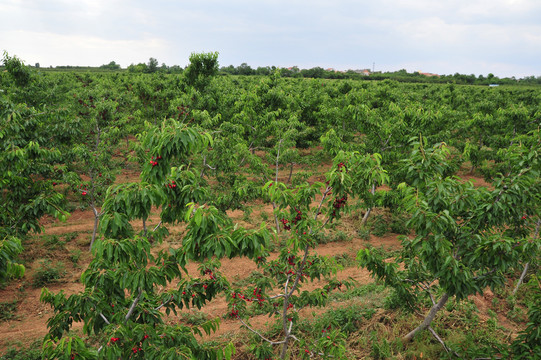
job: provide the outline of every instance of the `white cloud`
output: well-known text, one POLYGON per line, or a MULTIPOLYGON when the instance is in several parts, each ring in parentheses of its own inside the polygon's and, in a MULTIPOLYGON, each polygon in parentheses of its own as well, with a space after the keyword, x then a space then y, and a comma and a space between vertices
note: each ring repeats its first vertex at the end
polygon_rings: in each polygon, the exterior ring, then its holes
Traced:
POLYGON ((354 68, 371 67, 373 60, 390 70, 405 68, 409 71, 424 69, 431 72, 487 73, 486 68, 494 68, 506 73, 492 73, 509 76, 534 71, 530 75, 541 75, 538 64, 541 57, 541 0, 336 0, 332 2, 321 0, 263 0, 259 1, 233 0, 226 2, 217 0, 183 1, 157 0, 152 2, 136 0, 49 0, 2 0, 0 4, 0 47, 30 62, 57 65, 99 65, 114 60, 124 66, 131 63, 146 62, 151 56, 169 65, 186 65, 190 52, 219 51, 221 65, 247 63, 253 66, 266 65, 311 67, 316 66, 340 68, 347 66, 354 68))
POLYGON ((21 31, 9 31, 0 33, 0 37, 7 40, 1 44, 12 55, 16 55, 31 64, 38 62, 43 66, 55 65, 64 65, 83 66, 87 65, 98 66, 114 60, 124 67, 132 63, 145 62, 151 57, 165 57, 168 53, 169 43, 163 39, 150 36, 139 40, 109 40, 97 37, 76 35, 60 35, 52 33, 21 31))

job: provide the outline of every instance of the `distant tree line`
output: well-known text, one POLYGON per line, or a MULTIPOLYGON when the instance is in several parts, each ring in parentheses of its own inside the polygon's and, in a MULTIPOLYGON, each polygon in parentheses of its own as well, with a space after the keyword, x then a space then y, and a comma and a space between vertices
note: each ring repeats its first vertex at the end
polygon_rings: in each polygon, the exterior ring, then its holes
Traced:
MULTIPOLYGON (((404 69, 392 72, 368 72, 368 74, 353 70, 343 71, 338 71, 316 67, 308 69, 301 69, 296 66, 288 68, 279 68, 275 66, 261 66, 253 68, 245 62, 238 66, 224 66, 219 69, 219 74, 224 75, 268 76, 279 70, 281 77, 298 78, 337 79, 343 79, 375 81, 388 79, 408 83, 453 83, 467 85, 541 85, 541 76, 530 76, 518 79, 514 77, 500 78, 490 73, 486 76, 482 75, 477 76, 473 74, 468 75, 459 73, 444 75, 425 74, 418 72, 408 72, 404 69)), ((101 71, 127 71, 133 73, 156 73, 177 74, 182 73, 185 69, 178 65, 167 66, 164 62, 160 66, 157 59, 151 57, 147 63, 130 64, 126 69, 122 69, 120 65, 113 61, 98 67, 76 66, 57 66, 53 69, 60 70, 101 71)), ((39 68, 39 62, 34 67, 39 68)))
MULTIPOLYGON (((450 83, 476 85, 489 85, 493 84, 504 85, 526 84, 527 85, 541 85, 541 76, 531 76, 519 79, 514 77, 508 78, 499 78, 490 73, 486 77, 482 75, 477 76, 473 74, 469 75, 456 73, 452 75, 426 75, 419 72, 408 73, 405 69, 393 72, 370 72, 368 76, 353 70, 344 71, 326 70, 320 67, 316 67, 308 69, 299 69, 297 66, 289 68, 279 68, 282 77, 303 78, 336 79, 377 80, 383 80, 388 79, 400 82, 415 83, 450 83)), ((235 67, 232 65, 220 68, 221 74, 240 75, 261 75, 268 76, 278 69, 274 66, 258 67, 255 69, 251 68, 247 63, 243 63, 239 66, 235 67)))

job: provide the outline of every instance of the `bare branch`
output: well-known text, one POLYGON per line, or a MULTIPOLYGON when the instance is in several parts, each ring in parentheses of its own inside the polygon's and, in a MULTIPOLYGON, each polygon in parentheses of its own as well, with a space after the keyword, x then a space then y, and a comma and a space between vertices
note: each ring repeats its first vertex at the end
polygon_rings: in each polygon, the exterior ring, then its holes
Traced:
POLYGON ((142 289, 140 288, 137 296, 134 300, 125 318, 125 322, 127 322, 132 315, 142 295, 142 289))
POLYGON ((155 311, 159 310, 173 300, 173 296, 171 296, 167 301, 162 303, 162 304, 155 308, 153 309, 155 310, 157 310, 155 311))
MULTIPOLYGON (((514 290, 513 291, 512 295, 515 296, 527 273, 529 267, 529 263, 530 262, 526 263, 516 286, 514 290)), ((534 232, 533 240, 536 240, 539 234, 539 232, 541 224, 541 220, 540 218, 537 222, 536 227, 535 234, 534 232)))
POLYGON ((448 354, 450 349, 449 349, 444 342, 433 329, 429 325, 428 329, 436 339, 443 347, 448 354))
POLYGON ((111 324, 107 318, 102 314, 104 313, 100 313, 101 318, 107 323, 105 324, 111 325, 111 324))
POLYGON ((249 330, 260 337, 263 340, 271 344, 272 345, 279 345, 284 343, 286 341, 284 340, 277 342, 270 340, 265 337, 257 331, 256 330, 252 328, 241 319, 239 317, 240 322, 249 330))

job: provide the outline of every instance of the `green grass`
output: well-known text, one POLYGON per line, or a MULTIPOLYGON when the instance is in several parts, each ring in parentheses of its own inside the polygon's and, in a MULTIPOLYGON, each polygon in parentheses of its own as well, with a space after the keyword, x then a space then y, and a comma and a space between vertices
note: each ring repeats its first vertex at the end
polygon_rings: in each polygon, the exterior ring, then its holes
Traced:
POLYGON ((48 284, 59 282, 65 275, 65 271, 64 266, 62 262, 57 262, 53 265, 50 260, 47 259, 40 261, 40 266, 36 270, 33 276, 32 281, 32 285, 37 288, 42 287, 48 284))
POLYGON ((209 321, 209 316, 203 312, 201 311, 194 310, 185 313, 181 313, 181 317, 183 322, 189 325, 198 326, 208 321, 209 321))
POLYGON ((10 320, 16 318, 15 311, 16 313, 17 306, 17 302, 18 301, 14 300, 13 301, 1 302, 0 305, 0 322, 10 320))
POLYGON ((13 346, 13 345, 9 346, 5 352, 1 357, 0 355, 0 360, 42 360, 41 351, 41 339, 37 339, 31 344, 27 347, 22 346, 20 343, 13 346))

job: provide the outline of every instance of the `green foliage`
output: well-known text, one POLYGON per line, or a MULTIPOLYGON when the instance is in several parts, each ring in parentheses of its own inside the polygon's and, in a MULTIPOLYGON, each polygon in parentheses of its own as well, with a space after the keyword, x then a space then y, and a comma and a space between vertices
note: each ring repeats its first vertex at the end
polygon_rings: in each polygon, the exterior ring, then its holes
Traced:
POLYGON ((60 154, 59 150, 42 148, 36 140, 41 139, 39 133, 40 117, 35 110, 23 104, 15 104, 2 93, 0 99, 0 120, 3 125, 0 129, 0 195, 0 206, 2 210, 0 214, 0 284, 13 277, 21 277, 24 273, 24 267, 16 262, 16 257, 22 250, 20 238, 30 232, 41 232, 39 220, 43 215, 48 214, 64 219, 68 215, 62 208, 62 195, 54 191, 52 181, 48 180, 55 174, 54 163, 60 159, 60 154))
POLYGON ((407 221, 410 219, 404 214, 393 214, 391 218, 391 222, 389 226, 391 231, 392 232, 396 234, 407 235, 411 232, 407 225, 407 221))
POLYGON ((11 58, 4 50, 3 65, 7 71, 13 78, 17 86, 23 87, 29 84, 31 77, 31 70, 26 66, 23 63, 20 59, 15 56, 11 58))
POLYGON ((32 278, 32 285, 37 288, 53 283, 59 282, 63 278, 65 274, 65 270, 64 266, 62 262, 57 262, 53 265, 50 260, 46 259, 41 261, 39 267, 35 271, 32 278))
POLYGON ((389 230, 389 225, 387 224, 387 220, 381 215, 375 215, 372 220, 372 226, 371 233, 375 235, 380 237, 385 235, 389 230))
POLYGON ((17 302, 18 301, 14 300, 13 301, 3 302, 0 303, 0 322, 8 320, 15 318, 15 314, 14 314, 17 308, 17 302))
POLYGON ((371 232, 370 228, 366 227, 362 227, 357 230, 357 234, 361 240, 368 241, 370 240, 371 236, 371 232))
POLYGON ((371 350, 370 355, 375 359, 387 359, 393 357, 393 352, 389 343, 386 339, 379 339, 376 333, 374 332, 370 333, 371 346, 371 350))
POLYGON ((203 312, 195 310, 191 310, 193 311, 182 313, 181 316, 182 319, 186 324, 198 326, 203 324, 207 322, 209 320, 207 314, 203 312))
POLYGON ((81 250, 77 249, 70 251, 70 255, 69 257, 73 264, 77 264, 81 256, 81 250))
POLYGON ((0 360, 41 360, 42 358, 41 344, 41 340, 37 340, 32 343, 27 347, 19 347, 21 348, 13 347, 8 347, 4 354, 0 356, 0 360))
POLYGON ((43 238, 43 244, 47 249, 53 251, 51 250, 65 249, 65 246, 66 242, 62 240, 56 235, 45 235, 41 238, 43 238))
POLYGON ((534 278, 530 281, 534 283, 533 292, 534 300, 528 312, 528 321, 526 329, 522 331, 512 344, 510 350, 514 358, 519 359, 528 359, 541 353, 541 305, 541 285, 538 278, 534 278))
POLYGON ((25 267, 23 265, 16 262, 16 257, 21 253, 23 249, 20 240, 14 237, 7 237, 0 240, 0 284, 2 284, 8 280, 12 278, 19 278, 23 276, 25 271, 25 267))
MULTIPOLYGON (((86 289, 82 292, 68 297, 62 292, 55 294, 44 288, 40 300, 53 306, 54 314, 48 321, 49 333, 44 344, 44 354, 51 357, 76 355, 102 358, 137 357, 168 359, 183 357, 207 359, 230 359, 234 351, 233 345, 200 344, 194 336, 215 332, 219 324, 219 319, 201 322, 198 326, 169 326, 163 320, 163 315, 191 306, 200 308, 227 288, 228 284, 219 271, 220 264, 218 260, 205 261, 200 268, 201 278, 182 276, 182 270, 191 259, 203 260, 215 256, 256 256, 264 246, 266 237, 258 232, 233 229, 232 224, 211 208, 212 218, 202 213, 204 207, 193 203, 204 199, 195 183, 197 179, 184 167, 171 167, 175 161, 184 161, 210 143, 211 137, 170 119, 160 127, 150 128, 142 137, 142 144, 153 157, 150 164, 146 164, 141 175, 142 181, 136 184, 126 183, 109 189, 103 208, 104 213, 100 228, 105 238, 97 240, 92 249, 94 258, 80 278, 86 289), (129 220, 140 218, 144 220, 148 218, 152 206, 161 209, 162 222, 169 223, 187 221, 188 233, 181 249, 164 249, 155 254, 151 252, 151 239, 146 231, 140 236, 135 236, 129 220), (76 337, 65 337, 74 320, 84 322, 83 334, 97 335, 101 346, 97 351, 76 337), (222 253, 212 246, 202 247, 203 253, 190 247, 190 241, 195 242, 197 247, 220 237, 219 233, 229 236, 222 253), (178 281, 178 288, 163 292, 159 291, 173 281, 178 281), (233 251, 229 244, 235 244, 233 251), (188 202, 192 206, 186 209, 188 202)), ((153 231, 151 236, 159 239, 165 232, 153 231)))
MULTIPOLYGON (((352 281, 338 281, 335 275, 339 267, 338 260, 316 254, 311 251, 318 241, 326 237, 324 231, 330 227, 332 221, 340 218, 342 211, 347 210, 347 197, 364 194, 374 181, 384 182, 387 176, 380 166, 378 154, 362 156, 357 153, 347 153, 339 152, 333 161, 333 167, 326 175, 326 184, 318 182, 311 184, 305 183, 290 189, 284 183, 268 181, 262 188, 264 198, 273 204, 275 217, 281 223, 285 233, 285 244, 281 248, 277 259, 267 260, 266 255, 259 256, 256 261, 261 274, 251 277, 253 282, 242 289, 234 289, 228 299, 230 316, 234 318, 245 318, 254 308, 276 318, 281 327, 281 359, 288 355, 288 344, 292 336, 292 329, 300 322, 299 311, 307 307, 322 307, 328 303, 331 292, 343 288, 352 286, 352 281), (306 281, 325 280, 326 285, 312 290, 302 290, 306 281), (273 296, 274 288, 284 289, 282 293, 273 296)), ((345 336, 342 332, 333 330, 312 344, 305 344, 301 341, 302 356, 309 356, 314 353, 322 353, 324 357, 330 356, 343 357, 345 349, 345 336)), ((268 353, 268 344, 259 340, 259 345, 252 347, 254 353, 268 353)), ((341 241, 345 240, 345 234, 337 232, 336 237, 341 241)))
MULTIPOLYGON (((415 231, 416 238, 402 237, 402 250, 393 263, 386 262, 381 254, 367 249, 360 251, 358 256, 361 265, 365 267, 377 278, 394 287, 397 296, 412 306, 424 294, 431 294, 436 288, 445 294, 441 296, 444 304, 447 296, 463 299, 470 295, 483 292, 486 287, 495 288, 503 286, 506 282, 506 273, 515 268, 530 255, 539 251, 539 244, 528 240, 525 236, 532 231, 532 227, 519 220, 526 213, 538 211, 540 183, 537 165, 526 168, 517 165, 522 161, 516 152, 511 152, 509 157, 517 162, 514 169, 494 183, 495 189, 475 188, 471 182, 465 182, 455 177, 445 177, 447 165, 439 163, 445 161, 445 151, 433 148, 431 157, 427 156, 422 146, 416 145, 410 161, 408 176, 416 187, 399 186, 405 195, 403 201, 404 207, 411 215, 408 225, 415 231), (405 270, 398 270, 398 263, 402 263, 405 270)), ((537 149, 530 149, 527 158, 532 159, 532 164, 537 164, 537 149)))
POLYGON ((364 321, 371 319, 375 312, 375 309, 362 307, 360 304, 355 304, 327 311, 317 320, 313 326, 314 330, 324 333, 328 332, 331 329, 338 329, 347 335, 357 331, 361 326, 364 321))
POLYGON ((218 58, 218 51, 213 53, 192 53, 189 59, 190 63, 183 73, 187 84, 194 87, 199 90, 203 90, 208 84, 211 78, 217 74, 219 69, 218 58))
MULTIPOLYGON (((249 295, 252 301, 235 298, 235 309, 240 317, 263 313, 278 317, 280 327, 272 339, 286 338, 288 323, 294 331, 300 328, 302 307, 323 306, 337 295, 350 296, 349 291, 331 292, 341 285, 332 273, 351 262, 346 256, 320 257, 311 250, 320 241, 344 241, 341 217, 350 212, 353 198, 364 208, 386 207, 390 212, 378 229, 412 236, 392 263, 390 254, 364 249, 358 258, 385 284, 397 288, 392 304, 429 305, 429 292, 434 298, 448 292, 463 297, 501 284, 523 262, 535 262, 539 252, 531 234, 539 215, 539 90, 535 88, 495 88, 406 83, 398 81, 428 81, 419 74, 372 74, 368 79, 395 79, 382 81, 315 80, 347 76, 318 68, 310 70, 237 67, 236 72, 261 76, 217 76, 218 53, 193 54, 184 75, 171 76, 152 57, 147 64, 131 65, 129 71, 96 73, 31 71, 21 60, 4 54, 5 71, 0 73, 0 208, 0 282, 22 274, 23 267, 16 262, 24 234, 40 231, 39 220, 44 214, 65 218, 63 192, 73 207, 90 208, 101 223, 93 260, 82 279, 86 290, 72 297, 44 292, 43 299, 54 307, 47 350, 50 357, 70 357, 69 344, 84 356, 108 358, 185 356, 204 359, 231 356, 214 344, 202 344, 189 335, 200 328, 166 326, 159 311, 174 312, 187 307, 202 307, 221 293, 249 295), (237 226, 226 216, 229 209, 244 209, 261 199, 273 205, 277 237, 273 240, 265 229, 247 231, 237 226), (260 265, 249 281, 232 285, 221 275, 219 257, 248 256, 260 265), (450 177, 466 160, 492 183, 489 191, 450 177), (286 302, 273 298, 276 309, 295 304, 276 315, 271 289, 291 288, 300 273, 299 284, 324 278, 323 292, 296 288, 286 302), (165 250, 150 249, 165 237, 171 224, 187 225, 181 239, 165 250), (74 320, 84 323, 83 334, 93 336, 92 342, 62 341, 74 320), (113 184, 121 166, 129 170, 143 168, 139 182, 113 184), (168 349, 177 348, 180 354, 152 352, 145 343, 150 340, 168 349), (186 274, 182 267, 194 260, 203 262, 201 274, 186 274), (275 263, 267 256, 272 245, 281 248, 275 263), (318 175, 322 164, 329 164, 333 156, 331 171, 326 176, 318 175), (159 223, 150 225, 151 212, 160 215, 159 223), (314 205, 330 188, 320 208, 314 205), (314 154, 304 150, 309 147, 319 150, 314 154)), ((337 350, 329 350, 326 336, 310 344, 301 342, 289 347, 289 357, 315 356, 317 352, 343 357, 343 336, 333 332, 337 350)), ((374 356, 393 356, 389 343, 379 339, 373 346, 374 356)), ((458 75, 429 80, 480 83, 486 81, 458 75)), ((272 357, 272 346, 260 342, 253 350, 258 357, 272 357)), ((48 246, 60 248, 69 238, 49 238, 48 246)), ((487 334, 478 334, 486 343, 494 344, 487 334)), ((474 345, 477 334, 463 341, 474 345)), ((217 323, 200 324, 211 330, 217 323)), ((472 354, 482 350, 471 344, 472 354)), ((81 254, 72 252, 72 262, 81 254)))

